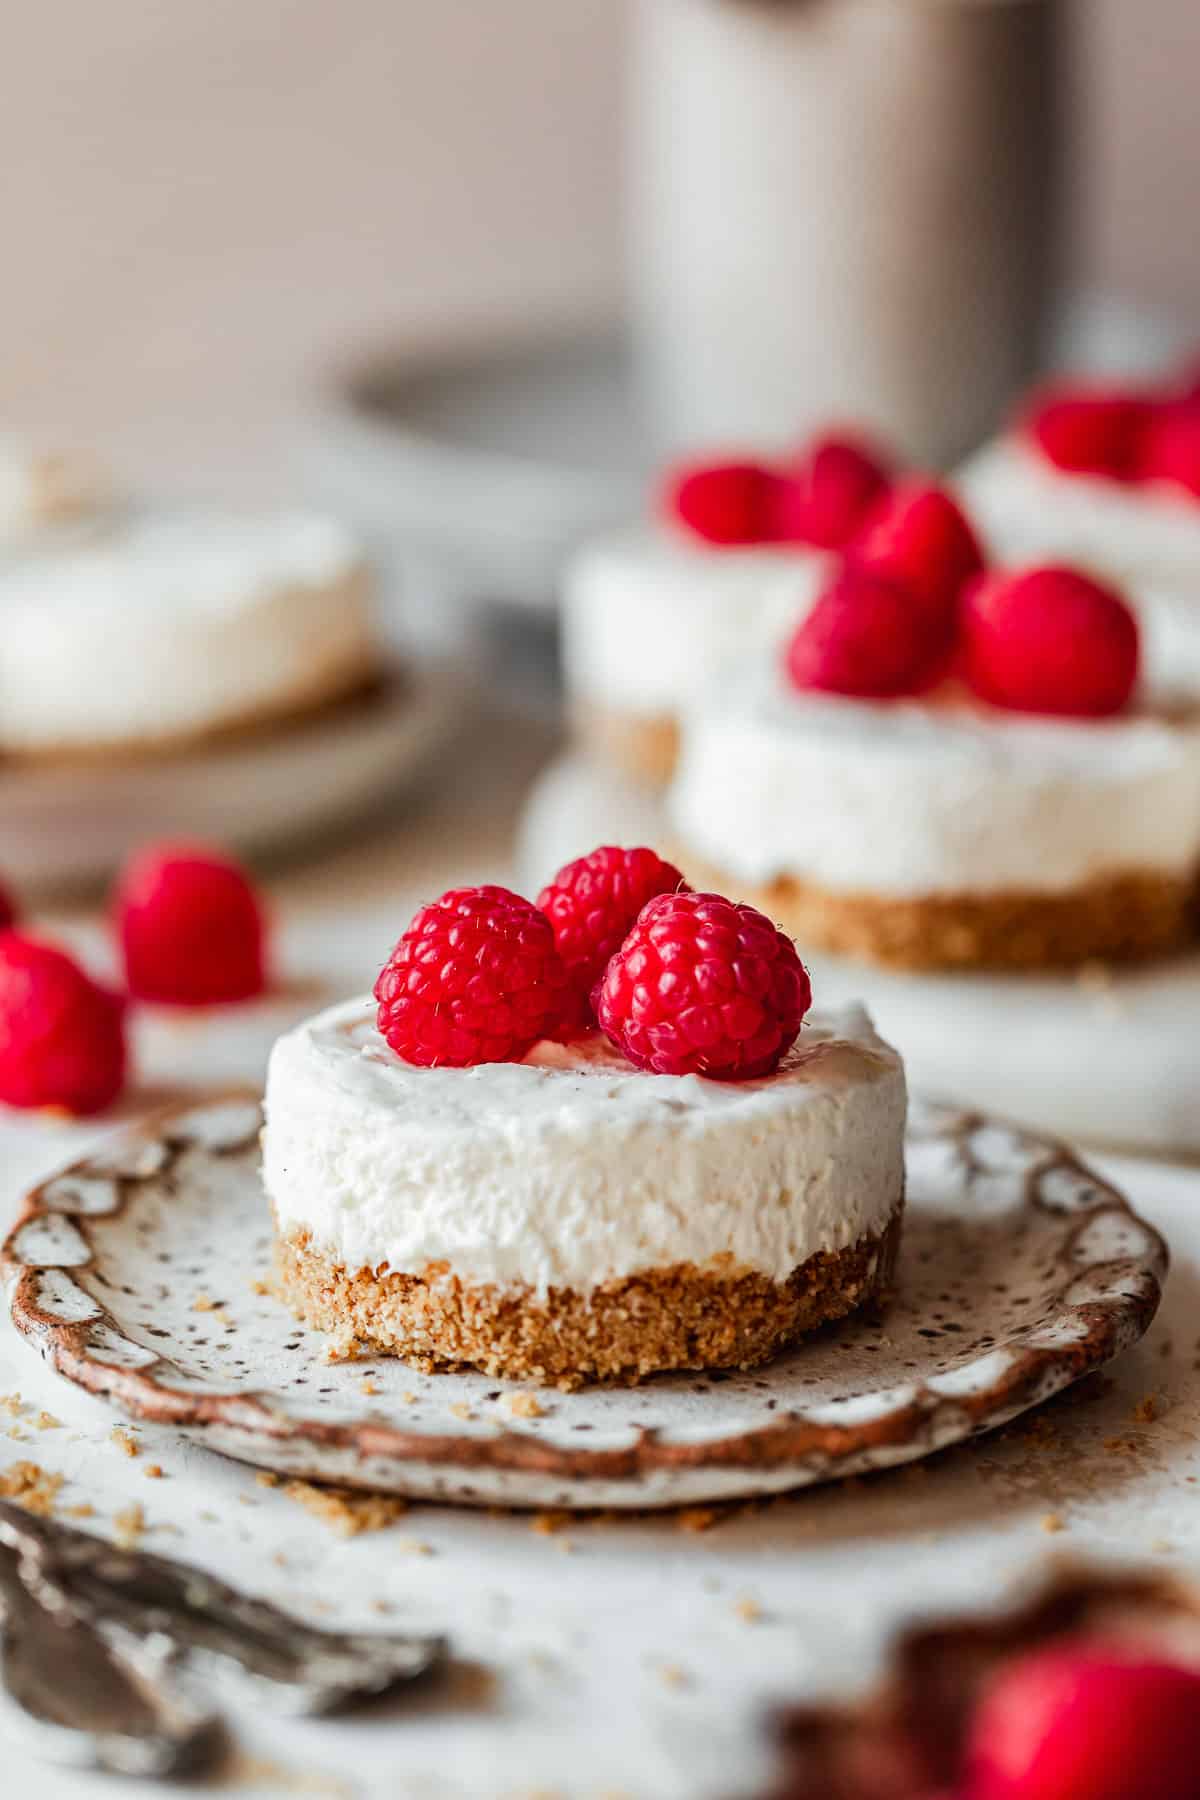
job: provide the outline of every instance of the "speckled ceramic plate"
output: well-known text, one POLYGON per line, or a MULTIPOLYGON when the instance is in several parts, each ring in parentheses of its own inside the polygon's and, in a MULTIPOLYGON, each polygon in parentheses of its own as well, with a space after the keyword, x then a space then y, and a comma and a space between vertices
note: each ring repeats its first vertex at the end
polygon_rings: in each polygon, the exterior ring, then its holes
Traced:
POLYGON ((640 1387, 540 1393, 536 1417, 512 1409, 513 1389, 478 1374, 424 1376, 388 1359, 331 1365, 321 1335, 301 1328, 262 1289, 271 1237, 258 1172, 259 1104, 253 1096, 225 1096, 169 1113, 109 1150, 95 1153, 35 1189, 4 1250, 15 1323, 61 1374, 136 1417, 170 1424, 213 1449, 278 1471, 457 1502, 568 1507, 653 1507, 767 1494, 906 1462, 1007 1421, 1107 1361, 1144 1334, 1159 1304, 1167 1249, 1122 1198, 1061 1146, 971 1114, 915 1105, 908 1138, 909 1210, 896 1299, 882 1321, 864 1318, 825 1332, 763 1370, 743 1375, 658 1378, 640 1387))

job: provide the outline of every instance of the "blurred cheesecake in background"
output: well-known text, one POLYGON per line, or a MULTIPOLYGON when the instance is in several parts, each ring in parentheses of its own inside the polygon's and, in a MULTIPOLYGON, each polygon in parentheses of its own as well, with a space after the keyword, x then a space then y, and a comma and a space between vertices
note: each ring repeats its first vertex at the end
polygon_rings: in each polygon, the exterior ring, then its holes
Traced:
POLYGON ((814 594, 832 559, 858 533, 889 487, 890 475, 886 458, 856 432, 820 434, 777 465, 743 461, 689 463, 668 471, 661 484, 655 519, 584 545, 567 565, 563 586, 562 650, 564 678, 573 728, 581 743, 607 764, 651 786, 666 783, 675 768, 682 718, 692 704, 754 645, 774 643, 795 610, 798 594, 814 594))
POLYGON ((0 569, 0 754, 28 758, 152 755, 272 725, 302 721, 369 691, 380 680, 368 571, 355 541, 331 519, 298 513, 243 517, 233 513, 144 511, 121 516, 85 542, 20 558, 0 569))

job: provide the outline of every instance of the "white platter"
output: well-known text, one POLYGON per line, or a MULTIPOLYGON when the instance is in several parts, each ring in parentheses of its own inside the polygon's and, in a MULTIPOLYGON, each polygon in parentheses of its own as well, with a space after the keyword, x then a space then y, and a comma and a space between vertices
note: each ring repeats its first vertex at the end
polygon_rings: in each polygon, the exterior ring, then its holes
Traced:
POLYGON ((1145 1333, 1158 1307, 1167 1260, 1165 1244, 1117 1192, 1060 1146, 975 1115, 914 1104, 907 1143, 908 1212, 894 1298, 882 1319, 863 1316, 821 1333, 759 1371, 659 1378, 640 1386, 545 1393, 517 1419, 504 1403, 511 1386, 480 1374, 421 1374, 388 1358, 331 1364, 323 1335, 301 1328, 266 1291, 271 1231, 258 1171, 259 1102, 244 1093, 214 1097, 170 1110, 121 1143, 95 1152, 34 1189, 3 1251, 14 1323, 61 1375, 140 1420, 168 1425, 214 1450, 279 1472, 473 1505, 648 1508, 767 1495, 907 1463, 1004 1423, 1120 1354, 1145 1333))
MULTIPOLYGON (((1073 1139, 1187 1156, 1200 1155, 1200 952, 1127 971, 1037 976, 908 975, 806 950, 805 956, 820 1004, 838 1005, 852 998, 866 1003, 881 1031, 901 1050, 915 1085, 970 1106, 998 1111, 1037 1129, 1073 1139)), ((517 850, 522 891, 534 893, 567 860, 603 842, 667 844, 670 840, 656 795, 572 753, 545 770, 527 800, 517 850)))
POLYGON ((459 682, 441 670, 392 680, 378 696, 349 704, 312 721, 159 757, 109 761, 0 765, 0 864, 5 880, 22 890, 68 886, 101 880, 135 845, 157 837, 210 839, 240 849, 277 849, 342 825, 395 794, 418 773, 452 727, 462 698, 459 682))

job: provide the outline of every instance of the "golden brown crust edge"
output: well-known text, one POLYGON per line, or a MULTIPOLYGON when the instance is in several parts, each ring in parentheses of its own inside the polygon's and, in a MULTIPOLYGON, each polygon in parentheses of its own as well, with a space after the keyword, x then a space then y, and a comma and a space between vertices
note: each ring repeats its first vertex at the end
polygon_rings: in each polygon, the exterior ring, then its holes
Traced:
POLYGON ((900 1239, 904 1197, 900 1197, 888 1226, 847 1249, 814 1254, 783 1283, 744 1269, 724 1273, 686 1263, 604 1283, 589 1294, 555 1289, 543 1298, 530 1291, 395 1273, 349 1272, 329 1255, 314 1248, 306 1232, 276 1237, 274 1292, 305 1323, 330 1333, 335 1354, 392 1354, 427 1371, 466 1365, 495 1376, 568 1386, 591 1380, 630 1383, 660 1371, 754 1367, 769 1360, 805 1334, 885 1295, 891 1286, 900 1239))
POLYGON ((672 715, 642 716, 596 705, 592 702, 576 701, 571 706, 572 729, 576 741, 591 756, 641 785, 665 788, 674 773, 680 746, 680 731, 677 719, 672 715))
POLYGON ((679 845, 673 853, 691 882, 754 904, 806 946, 886 966, 911 970, 967 969, 1028 970, 1074 967, 1093 962, 1131 963, 1177 951, 1193 941, 1197 928, 1197 881, 1137 870, 1102 878, 1065 893, 1008 892, 922 896, 913 899, 829 890, 786 875, 764 885, 743 882, 700 861, 679 845))

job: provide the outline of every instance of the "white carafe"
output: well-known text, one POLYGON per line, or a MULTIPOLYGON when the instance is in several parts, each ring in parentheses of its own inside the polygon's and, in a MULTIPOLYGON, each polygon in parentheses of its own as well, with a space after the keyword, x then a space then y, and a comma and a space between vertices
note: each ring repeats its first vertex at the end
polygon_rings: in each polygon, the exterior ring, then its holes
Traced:
POLYGON ((830 417, 869 420, 908 456, 930 463, 953 458, 985 434, 1035 365, 1047 291, 1053 178, 1054 10, 1052 0, 638 0, 631 143, 632 283, 640 374, 654 440, 661 451, 719 444, 783 445, 830 417))

